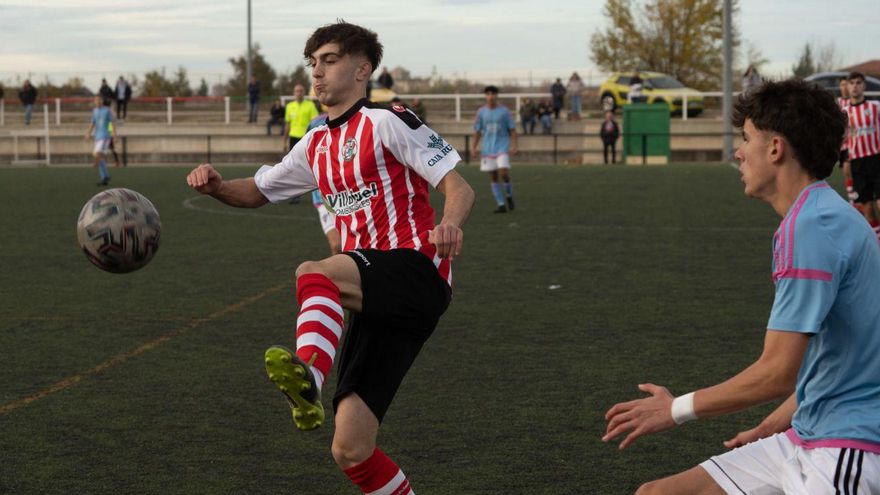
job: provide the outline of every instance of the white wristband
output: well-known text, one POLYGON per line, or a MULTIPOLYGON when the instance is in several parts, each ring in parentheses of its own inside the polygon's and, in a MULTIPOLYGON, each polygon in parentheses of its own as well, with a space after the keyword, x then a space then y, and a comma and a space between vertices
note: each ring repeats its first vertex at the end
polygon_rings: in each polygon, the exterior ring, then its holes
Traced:
POLYGON ((687 394, 677 397, 672 401, 671 412, 672 418, 677 425, 680 425, 686 422, 697 419, 694 409, 694 392, 692 392, 687 394))

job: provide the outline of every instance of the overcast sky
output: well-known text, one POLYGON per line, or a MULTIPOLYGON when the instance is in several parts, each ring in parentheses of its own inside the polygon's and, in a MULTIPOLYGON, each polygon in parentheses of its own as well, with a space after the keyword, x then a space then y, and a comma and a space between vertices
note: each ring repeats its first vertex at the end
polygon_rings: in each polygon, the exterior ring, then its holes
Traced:
MULTIPOLYGON (((575 69, 598 83, 600 76, 589 57, 589 35, 605 26, 602 0, 324 0, 309 2, 290 0, 252 0, 253 39, 276 70, 290 70, 302 61, 303 42, 316 27, 341 18, 375 29, 386 49, 383 65, 407 67, 414 75, 429 75, 435 69, 444 76, 528 78, 530 72, 536 81, 558 75, 565 77, 575 69)), ((61 83, 72 75, 84 75, 89 83, 103 76, 114 79, 121 73, 141 73, 164 66, 170 74, 179 64, 186 68, 194 85, 204 76, 211 85, 225 79, 232 72, 227 59, 245 52, 247 0, 0 0, 0 80, 8 83, 20 74, 61 83)), ((738 21, 745 41, 755 45, 769 62, 764 72, 775 76, 789 72, 807 42, 823 45, 833 44, 845 65, 880 58, 880 11, 877 0, 741 0, 738 21)))

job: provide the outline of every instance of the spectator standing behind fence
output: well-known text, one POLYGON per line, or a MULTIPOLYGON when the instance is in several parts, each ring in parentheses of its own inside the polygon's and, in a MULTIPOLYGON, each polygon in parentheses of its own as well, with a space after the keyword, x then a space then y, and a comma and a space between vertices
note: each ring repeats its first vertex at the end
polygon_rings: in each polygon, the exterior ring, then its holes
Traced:
POLYGON ((542 134, 552 134, 553 118, 554 111, 558 116, 558 109, 555 108, 555 105, 551 105, 550 101, 543 99, 538 106, 538 113, 542 128, 542 134))
POLYGON ((127 106, 132 95, 132 91, 131 87, 123 77, 120 75, 115 87, 116 107, 116 115, 118 119, 125 119, 127 116, 127 106))
POLYGON ((285 126, 285 134, 290 139, 285 141, 286 151, 292 150, 298 141, 306 134, 310 121, 319 115, 315 102, 304 99, 305 90, 303 85, 297 84, 294 88, 294 100, 288 103, 285 109, 284 119, 286 123, 285 126))
POLYGON ((646 101, 645 97, 643 93, 643 82, 639 75, 635 74, 632 78, 630 84, 630 88, 627 97, 629 103, 643 103, 646 101))
POLYGON ((569 120, 581 120, 581 96, 585 87, 580 77, 577 72, 574 72, 570 78, 565 90, 570 96, 571 109, 569 115, 569 120))
POLYGON ((763 83, 763 80, 756 68, 752 65, 750 65, 744 74, 742 78, 742 92, 747 93, 755 89, 763 83))
POLYGON ((285 109, 280 100, 275 100, 270 110, 270 118, 267 122, 266 127, 266 132, 267 136, 271 136, 271 128, 276 125, 280 127, 282 136, 284 135, 285 123, 284 117, 285 115, 285 109))
POLYGON ((393 77, 392 77, 387 68, 388 67, 384 67, 380 75, 377 80, 380 86, 387 89, 391 89, 394 83, 393 77))
POLYGON ((605 119, 600 128, 599 134, 603 144, 603 155, 605 164, 609 163, 608 158, 609 148, 611 152, 611 164, 616 163, 616 143, 620 134, 618 123, 614 119, 614 113, 611 111, 605 111, 605 119))
POLYGON ((552 106, 555 119, 559 119, 560 112, 564 105, 564 97, 566 93, 566 88, 561 82, 561 78, 557 78, 555 83, 552 85, 550 90, 552 98, 552 106))
POLYGON ((248 123, 257 123, 258 111, 260 95, 260 89, 259 84, 255 76, 252 76, 247 87, 249 106, 249 118, 248 123))
POLYGON ((107 79, 102 78, 100 87, 98 93, 103 100, 111 100, 114 98, 113 91, 110 87, 106 80, 107 79))
POLYGON ((523 134, 534 134, 536 122, 537 109, 533 101, 529 98, 524 98, 519 111, 520 115, 521 123, 523 130, 523 134))
POLYGON ((37 91, 35 87, 31 85, 30 80, 25 80, 22 88, 19 93, 19 97, 24 109, 24 121, 25 125, 30 125, 33 107, 37 98, 37 91))

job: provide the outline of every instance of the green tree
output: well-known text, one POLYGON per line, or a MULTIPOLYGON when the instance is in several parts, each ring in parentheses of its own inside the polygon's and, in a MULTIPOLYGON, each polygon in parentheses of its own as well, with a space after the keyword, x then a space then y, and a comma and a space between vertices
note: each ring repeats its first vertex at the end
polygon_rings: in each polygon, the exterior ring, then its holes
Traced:
POLYGON ((186 69, 182 66, 179 66, 172 83, 172 96, 183 96, 185 97, 192 96, 193 92, 189 82, 186 69))
MULTIPOLYGON (((273 93, 272 90, 277 76, 276 72, 266 60, 260 52, 260 48, 259 44, 255 43, 252 52, 252 75, 256 77, 260 88, 260 93, 264 99, 273 93)), ((243 96, 247 94, 247 86, 250 81, 246 81, 246 64, 247 66, 246 54, 235 58, 228 59, 234 70, 234 76, 228 80, 226 94, 232 96, 243 96)))
POLYGON ((151 97, 164 96, 173 96, 173 84, 165 76, 165 71, 164 67, 160 70, 154 70, 147 72, 144 76, 144 80, 141 89, 141 96, 151 97))
MULTIPOLYGON (((640 70, 663 72, 671 75, 689 86, 705 90, 718 88, 721 82, 723 61, 723 3, 715 0, 648 0, 642 7, 634 8, 633 0, 606 0, 604 14, 611 24, 602 31, 597 31, 592 35, 590 43, 592 58, 599 68, 607 71, 640 70)), ((739 43, 739 36, 735 27, 732 36, 735 50, 739 43)), ((738 12, 738 1, 734 0, 734 13, 738 12)))
POLYGON ((813 61, 812 52, 812 48, 808 42, 804 47, 803 51, 796 64, 792 68, 793 76, 797 78, 803 78, 816 72, 816 67, 813 61))
POLYGON ((280 74, 277 78, 274 89, 276 95, 291 95, 296 84, 302 84, 304 87, 307 95, 311 86, 311 79, 309 74, 304 65, 300 64, 289 74, 280 74))
POLYGON ((209 88, 207 83, 205 79, 201 78, 199 87, 197 91, 197 95, 200 96, 208 96, 209 92, 209 88))

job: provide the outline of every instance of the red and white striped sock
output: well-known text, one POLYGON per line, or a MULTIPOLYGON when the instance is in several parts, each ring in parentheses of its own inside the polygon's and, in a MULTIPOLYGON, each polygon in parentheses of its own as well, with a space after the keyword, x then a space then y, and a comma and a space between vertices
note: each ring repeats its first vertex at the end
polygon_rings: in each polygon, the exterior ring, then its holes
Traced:
POLYGON ((329 278, 322 274, 306 274, 297 278, 297 299, 300 305, 300 312, 297 320, 296 339, 297 347, 296 356, 308 363, 316 356, 311 368, 315 377, 318 389, 321 389, 325 379, 331 368, 341 338, 344 315, 340 302, 340 290, 329 278))
POLYGON ((379 495, 414 495, 408 480, 400 468, 380 450, 376 448, 370 458, 350 468, 344 470, 345 474, 357 485, 364 494, 379 495))

